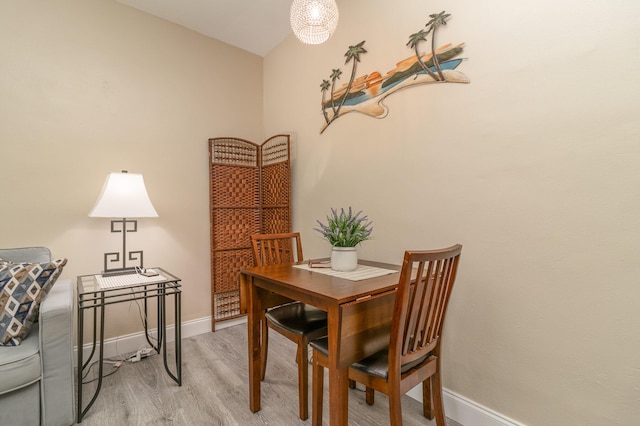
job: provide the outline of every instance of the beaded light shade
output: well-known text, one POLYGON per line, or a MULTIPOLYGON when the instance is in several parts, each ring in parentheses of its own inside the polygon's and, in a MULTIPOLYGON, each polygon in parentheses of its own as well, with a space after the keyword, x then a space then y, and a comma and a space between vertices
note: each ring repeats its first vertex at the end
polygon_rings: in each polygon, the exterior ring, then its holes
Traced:
POLYGON ((299 40, 306 44, 320 44, 328 40, 334 32, 337 26, 339 15, 338 9, 334 0, 294 0, 291 7, 290 14, 290 21, 293 32, 299 40))

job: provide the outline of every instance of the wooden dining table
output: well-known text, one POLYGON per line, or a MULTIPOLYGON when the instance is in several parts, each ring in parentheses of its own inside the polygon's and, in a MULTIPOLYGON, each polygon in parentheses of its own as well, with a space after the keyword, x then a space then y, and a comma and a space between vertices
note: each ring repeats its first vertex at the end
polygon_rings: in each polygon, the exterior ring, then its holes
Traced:
MULTIPOLYGON (((261 326, 268 308, 293 301, 300 301, 328 312, 328 328, 329 350, 328 354, 330 425, 348 425, 348 368, 351 364, 383 349, 388 345, 388 338, 378 336, 388 336, 399 277, 399 272, 356 281, 324 274, 313 268, 302 269, 290 264, 249 267, 240 270, 241 307, 248 315, 248 337, 249 401, 251 412, 258 412, 261 407, 261 326)), ((360 260, 360 265, 399 271, 401 266, 360 260)))

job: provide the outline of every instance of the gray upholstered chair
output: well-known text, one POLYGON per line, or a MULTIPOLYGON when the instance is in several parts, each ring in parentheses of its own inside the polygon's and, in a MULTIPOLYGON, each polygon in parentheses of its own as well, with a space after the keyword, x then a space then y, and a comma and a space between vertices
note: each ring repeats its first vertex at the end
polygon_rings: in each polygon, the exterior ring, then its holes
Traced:
MULTIPOLYGON (((74 293, 72 279, 58 279, 40 305, 38 322, 34 324, 28 336, 17 346, 0 346, 0 425, 72 425, 75 419, 75 397, 73 359, 73 313, 74 293)), ((17 262, 41 263, 51 261, 51 254, 48 248, 41 247, 32 248, 0 249, 0 259, 17 262)))

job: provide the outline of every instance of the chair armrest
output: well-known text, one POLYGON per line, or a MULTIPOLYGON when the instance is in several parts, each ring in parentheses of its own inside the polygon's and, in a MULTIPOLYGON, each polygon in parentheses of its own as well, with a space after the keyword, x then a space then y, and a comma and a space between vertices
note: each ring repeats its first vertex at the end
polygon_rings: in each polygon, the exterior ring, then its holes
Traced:
POLYGON ((67 425, 74 423, 75 415, 75 395, 73 361, 73 334, 74 291, 72 281, 68 279, 59 279, 54 285, 43 301, 40 307, 39 325, 40 331, 40 350, 42 362, 42 404, 44 424, 67 425))

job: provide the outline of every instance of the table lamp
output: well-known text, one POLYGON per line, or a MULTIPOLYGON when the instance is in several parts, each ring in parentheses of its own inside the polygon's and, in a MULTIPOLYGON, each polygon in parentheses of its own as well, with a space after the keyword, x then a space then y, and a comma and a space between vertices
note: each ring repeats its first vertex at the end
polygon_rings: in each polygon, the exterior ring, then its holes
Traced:
POLYGON ((109 268, 109 265, 120 262, 120 252, 104 253, 104 267, 103 276, 127 274, 135 272, 136 267, 143 268, 143 251, 131 251, 127 254, 126 241, 126 233, 131 232, 137 232, 137 220, 129 218, 136 218, 159 217, 152 204, 145 187, 143 176, 139 174, 122 171, 122 173, 110 173, 107 177, 101 193, 95 205, 89 214, 89 217, 114 218, 123 218, 111 220, 111 233, 122 232, 122 260, 121 267, 109 268), (128 261, 138 261, 139 265, 127 267, 126 261, 128 256, 128 261))

